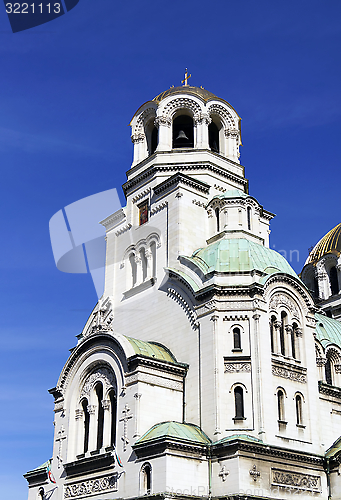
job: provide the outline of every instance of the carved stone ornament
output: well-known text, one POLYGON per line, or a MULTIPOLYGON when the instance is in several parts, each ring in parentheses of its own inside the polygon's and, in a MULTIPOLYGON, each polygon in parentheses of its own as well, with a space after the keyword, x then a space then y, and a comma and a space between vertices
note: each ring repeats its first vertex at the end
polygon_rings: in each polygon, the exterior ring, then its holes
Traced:
POLYGON ((316 363, 318 367, 322 367, 326 365, 327 361, 327 359, 322 357, 317 357, 316 359, 316 363))
POLYGON ((220 478, 221 476, 222 481, 225 482, 227 478, 228 474, 229 476, 229 471, 227 470, 225 465, 223 465, 218 475, 219 475, 220 478))
POLYGON ((310 491, 321 491, 321 477, 307 474, 297 473, 294 472, 276 469, 271 469, 272 475, 272 485, 275 486, 293 487, 293 488, 305 490, 310 491))
POLYGON ((70 484, 66 485, 64 489, 64 499, 71 498, 79 498, 91 496, 100 493, 104 492, 117 491, 118 476, 117 472, 113 474, 107 475, 102 477, 88 480, 84 481, 80 481, 70 484))
POLYGON ((90 415, 94 415, 96 411, 96 405, 88 405, 87 408, 87 410, 90 415))
POLYGON ((145 137, 145 135, 141 133, 137 133, 139 134, 133 134, 131 137, 132 142, 135 143, 139 143, 144 141, 145 137))
POLYGON ((279 293, 274 295, 271 299, 269 306, 270 310, 278 310, 278 308, 282 306, 287 308, 290 312, 291 314, 297 318, 299 318, 299 312, 294 302, 287 296, 283 294, 279 293))
POLYGON ((257 480, 260 476, 261 475, 259 471, 257 470, 257 466, 255 465, 254 464, 252 468, 249 472, 249 473, 252 477, 254 481, 258 481, 257 480))
POLYGON ((273 375, 288 379, 296 382, 305 383, 307 382, 306 374, 286 368, 274 365, 272 365, 272 373, 273 375))
POLYGON ((109 369, 105 367, 101 367, 89 376, 88 377, 85 382, 80 396, 80 400, 84 398, 84 397, 89 398, 91 392, 94 388, 97 382, 102 382, 104 390, 104 394, 110 387, 115 387, 115 380, 114 375, 109 369))
POLYGON ((336 364, 334 365, 335 373, 340 374, 341 372, 341 364, 336 364))
POLYGON ((158 126, 163 125, 169 127, 172 125, 172 121, 170 117, 163 116, 159 116, 155 119, 154 123, 156 127, 160 127, 158 126))
POLYGON ((224 365, 225 369, 224 372, 227 373, 232 373, 247 372, 247 373, 251 372, 251 362, 229 362, 225 361, 224 365))

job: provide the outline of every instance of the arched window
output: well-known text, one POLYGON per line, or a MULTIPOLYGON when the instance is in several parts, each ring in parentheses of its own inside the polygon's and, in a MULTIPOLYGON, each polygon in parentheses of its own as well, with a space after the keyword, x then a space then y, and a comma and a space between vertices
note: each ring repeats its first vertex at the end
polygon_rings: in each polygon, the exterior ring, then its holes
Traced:
POLYGON ((89 441, 89 430, 90 416, 88 410, 88 402, 85 398, 82 402, 82 407, 84 415, 84 436, 83 453, 85 453, 88 451, 89 441))
POLYGON ((237 327, 233 329, 233 343, 234 349, 242 350, 241 349, 241 333, 239 328, 237 327))
POLYGON ((141 476, 140 480, 141 488, 141 493, 144 494, 149 494, 151 493, 152 481, 152 473, 150 464, 144 464, 141 469, 141 476))
POLYGON ((251 207, 248 206, 247 209, 247 220, 248 230, 251 230, 251 207))
POLYGON ((319 298, 319 291, 318 280, 316 276, 314 276, 313 281, 314 288, 313 293, 314 291, 314 296, 315 298, 319 298))
POLYGON ((220 213, 219 208, 216 208, 215 210, 216 220, 217 232, 221 231, 220 230, 220 213))
POLYGON ((281 318, 280 337, 280 351, 282 355, 285 355, 285 329, 287 318, 287 314, 283 311, 281 314, 281 318))
POLYGON ((151 154, 153 154, 156 150, 158 143, 158 131, 157 127, 154 126, 154 127, 152 131, 151 138, 151 154))
POLYGON ((301 395, 297 394, 295 397, 296 411, 296 425, 302 425, 303 421, 302 406, 302 399, 301 395))
POLYGON ((95 390, 97 397, 98 406, 97 425, 97 444, 96 449, 99 450, 102 448, 103 444, 103 437, 104 415, 104 409, 102 404, 103 396, 103 386, 100 382, 98 385, 97 383, 95 390))
POLYGON ((213 122, 211 122, 208 127, 209 139, 209 146, 212 151, 219 153, 219 131, 217 125, 213 122))
POLYGON ((278 420, 279 422, 283 422, 285 421, 284 404, 284 393, 280 388, 277 393, 277 398, 278 416, 278 420))
POLYGON ((243 389, 239 386, 234 389, 235 403, 235 420, 239 420, 244 419, 244 406, 243 389))
POLYGON ((152 256, 152 277, 156 277, 156 244, 153 240, 150 245, 150 249, 152 256))
POLYGON ((325 373, 326 383, 330 385, 333 385, 332 372, 332 363, 330 357, 327 357, 327 360, 325 366, 325 373))
POLYGON ((112 446, 116 446, 116 435, 117 415, 117 400, 115 392, 112 389, 109 394, 111 413, 111 438, 110 442, 112 446))
POLYGON ((332 295, 338 294, 339 292, 338 278, 337 274, 337 270, 335 266, 333 266, 330 270, 330 279, 331 291, 332 295))
POLYGON ((275 351, 275 327, 276 317, 274 316, 272 316, 270 322, 270 334, 271 348, 271 352, 274 353, 275 351))
POLYGON ((145 250, 143 247, 140 251, 140 255, 142 267, 142 279, 144 282, 147 277, 147 259, 145 254, 145 250))
POLYGON ((134 286, 136 284, 137 280, 137 266, 135 260, 135 256, 133 253, 129 255, 129 260, 131 265, 132 281, 132 286, 134 286))
POLYGON ((294 322, 292 326, 291 339, 292 356, 295 360, 296 358, 296 336, 298 325, 295 323, 294 322))
POLYGON ((173 148, 193 148, 194 146, 193 119, 187 115, 180 115, 173 120, 173 148))

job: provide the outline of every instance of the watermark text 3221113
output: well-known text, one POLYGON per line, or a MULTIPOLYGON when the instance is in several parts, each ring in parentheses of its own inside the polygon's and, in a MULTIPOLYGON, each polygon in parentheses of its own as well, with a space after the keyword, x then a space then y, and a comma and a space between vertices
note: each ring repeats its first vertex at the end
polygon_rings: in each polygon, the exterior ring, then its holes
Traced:
POLYGON ((27 2, 9 2, 8 0, 4 0, 6 10, 11 26, 12 30, 14 33, 32 28, 51 21, 63 15, 75 7, 79 2, 79 0, 31 0, 27 2))

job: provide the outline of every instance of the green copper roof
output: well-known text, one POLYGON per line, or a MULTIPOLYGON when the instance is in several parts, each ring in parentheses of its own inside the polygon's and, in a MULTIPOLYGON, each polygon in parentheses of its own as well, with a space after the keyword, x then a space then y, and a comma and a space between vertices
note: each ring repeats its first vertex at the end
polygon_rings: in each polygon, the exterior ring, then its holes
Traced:
POLYGON ((136 339, 129 337, 125 337, 130 343, 134 349, 135 353, 141 355, 160 360, 169 362, 176 363, 176 359, 167 348, 159 344, 152 342, 148 342, 136 339))
POLYGON ((257 438, 247 434, 234 434, 234 435, 226 437, 214 443, 215 445, 218 444, 232 441, 236 439, 245 441, 250 442, 262 442, 261 440, 257 438))
POLYGON ((215 271, 223 273, 234 272, 249 272, 255 270, 269 274, 276 272, 280 272, 289 274, 297 278, 296 274, 289 264, 282 255, 273 250, 251 241, 244 238, 239 238, 235 239, 224 237, 202 249, 196 250, 190 258, 185 258, 193 263, 205 274, 215 271))
POLYGON ((193 424, 182 423, 171 421, 160 423, 154 426, 143 435, 136 443, 143 443, 155 439, 165 437, 172 437, 184 441, 190 441, 192 442, 206 444, 210 443, 210 440, 206 434, 197 426, 193 424))
POLYGON ((325 458, 331 458, 340 453, 341 449, 341 436, 340 436, 325 453, 325 458))
POLYGON ((233 189, 225 191, 223 194, 214 196, 213 199, 217 198, 221 199, 234 198, 246 198, 250 197, 250 195, 236 188, 237 189, 233 189))
POLYGON ((320 341, 324 348, 331 344, 335 344, 341 347, 341 322, 323 315, 315 313, 315 317, 317 321, 316 326, 316 338, 320 341))

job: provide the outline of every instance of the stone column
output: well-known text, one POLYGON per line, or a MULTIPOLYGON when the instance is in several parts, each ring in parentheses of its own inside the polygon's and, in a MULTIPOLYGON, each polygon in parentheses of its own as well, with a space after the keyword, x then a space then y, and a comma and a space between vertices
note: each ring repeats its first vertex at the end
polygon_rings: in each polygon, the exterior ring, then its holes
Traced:
POLYGON ((293 357, 292 346, 292 341, 293 329, 291 325, 286 325, 285 328, 286 335, 285 336, 285 348, 286 356, 291 357, 293 357))
POLYGON ((139 285, 143 281, 142 262, 140 255, 136 254, 134 257, 136 266, 136 284, 134 285, 139 285))
POLYGON ((257 410, 258 414, 258 433, 263 440, 263 434, 265 433, 264 426, 263 412, 262 387, 262 375, 260 353, 259 322, 260 318, 260 314, 256 313, 253 315, 254 325, 255 353, 256 368, 257 372, 255 382, 256 386, 257 410))
POLYGON ((111 410, 110 400, 102 400, 101 402, 104 412, 103 433, 103 447, 107 447, 111 445, 111 414, 110 410, 111 410))
POLYGON ((304 337, 303 336, 303 331, 302 329, 297 327, 293 333, 295 335, 296 335, 295 343, 296 351, 296 358, 297 360, 301 360, 301 343, 300 338, 304 337))
POLYGON ((238 154, 238 149, 239 131, 236 129, 225 129, 224 133, 225 137, 227 154, 226 156, 236 162, 238 162, 239 155, 238 154))
POLYGON ((140 412, 140 401, 142 394, 138 393, 136 393, 135 392, 134 397, 136 401, 135 408, 135 431, 133 437, 135 438, 139 438, 140 436, 139 426, 140 412))
POLYGON ((319 298, 323 300, 327 299, 331 294, 331 292, 327 273, 323 271, 318 271, 317 274, 318 285, 319 291, 319 298))
POLYGON ((140 162, 143 158, 143 146, 146 139, 144 134, 143 133, 139 133, 137 134, 133 134, 131 137, 132 142, 134 145, 133 160, 133 164, 136 164, 140 162))
POLYGON ((281 327, 282 325, 280 321, 276 321, 274 324, 275 335, 274 336, 274 345, 275 343, 274 349, 277 354, 281 354, 281 342, 280 333, 281 327))
POLYGON ((84 451, 84 413, 82 409, 76 409, 75 412, 76 427, 75 438, 75 452, 76 456, 83 453, 84 451))
POLYGON ((215 426, 215 430, 214 435, 221 434, 220 426, 219 389, 219 367, 218 369, 219 363, 218 358, 219 354, 218 341, 218 329, 217 325, 219 317, 218 315, 213 315, 210 320, 213 321, 213 344, 214 366, 214 396, 215 426))
POLYGON ((153 277, 152 275, 153 273, 153 257, 152 253, 150 249, 146 249, 145 251, 145 255, 147 264, 147 274, 146 279, 149 279, 153 277))
POLYGON ((340 263, 336 265, 337 274, 338 280, 339 290, 341 290, 341 263, 340 263))
POLYGON ((194 142, 194 147, 200 149, 209 149, 209 139, 208 126, 211 122, 210 116, 206 113, 199 113, 195 118, 195 124, 197 131, 197 139, 195 143, 194 142))
POLYGON ((88 405, 87 410, 88 412, 90 417, 89 422, 89 446, 88 450, 91 451, 96 450, 97 444, 97 422, 98 410, 96 405, 88 405))
POLYGON ((158 127, 158 142, 157 151, 170 151, 172 148, 172 135, 171 130, 172 122, 171 118, 163 116, 158 116, 155 120, 155 126, 158 127))

